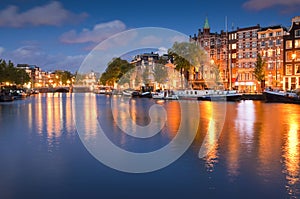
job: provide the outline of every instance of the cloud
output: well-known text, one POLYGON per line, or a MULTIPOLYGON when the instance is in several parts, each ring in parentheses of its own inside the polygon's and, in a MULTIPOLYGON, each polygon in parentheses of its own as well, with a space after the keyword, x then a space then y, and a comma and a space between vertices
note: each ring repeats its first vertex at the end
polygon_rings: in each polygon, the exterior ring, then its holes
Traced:
POLYGON ((13 5, 9 6, 3 10, 0 10, 0 26, 13 27, 22 27, 26 25, 38 26, 43 25, 58 26, 62 25, 66 23, 71 23, 75 21, 80 21, 87 17, 87 13, 75 14, 63 8, 62 3, 55 1, 42 6, 37 6, 28 10, 24 12, 19 12, 19 7, 13 5))
POLYGON ((95 25, 92 30, 87 29, 83 29, 82 31, 78 33, 74 30, 65 33, 60 37, 60 41, 64 43, 70 43, 68 44, 77 43, 85 43, 89 42, 98 43, 102 41, 115 34, 125 30, 126 26, 123 22, 118 20, 108 22, 95 25))
POLYGON ((298 0, 249 0, 243 4, 243 7, 250 10, 255 10, 257 11, 269 8, 275 6, 279 6, 291 7, 291 8, 295 6, 300 6, 300 1, 298 0))
POLYGON ((158 51, 154 53, 157 53, 161 56, 168 53, 168 49, 164 47, 162 47, 158 48, 158 51))
POLYGON ((67 56, 62 54, 58 54, 52 55, 47 53, 40 48, 36 46, 23 46, 10 52, 6 51, 2 54, 3 59, 7 60, 11 60, 15 65, 20 64, 31 64, 39 66, 44 71, 52 71, 58 69, 69 70, 67 71, 75 72, 80 66, 80 65, 86 56, 87 55, 81 55, 67 56))

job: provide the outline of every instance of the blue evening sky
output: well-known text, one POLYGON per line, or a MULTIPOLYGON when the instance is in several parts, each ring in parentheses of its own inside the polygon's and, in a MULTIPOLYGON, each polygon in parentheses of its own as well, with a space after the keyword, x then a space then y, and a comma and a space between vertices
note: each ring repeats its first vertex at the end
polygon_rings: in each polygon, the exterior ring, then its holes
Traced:
POLYGON ((203 27, 205 18, 207 15, 212 32, 218 32, 225 29, 225 18, 227 15, 228 23, 228 29, 231 30, 232 24, 235 27, 245 27, 260 24, 261 26, 278 25, 290 26, 292 17, 299 15, 300 5, 300 0, 232 0, 228 1, 220 0, 211 1, 195 0, 176 1, 160 0, 108 0, 104 1, 88 0, 67 1, 23 0, 0 0, 0 59, 11 60, 16 64, 21 63, 35 64, 46 70, 64 69, 73 71, 77 70, 83 60, 96 45, 113 35, 131 29, 145 27, 158 27, 171 29, 182 33, 186 35, 192 35, 198 32, 198 29, 203 27))

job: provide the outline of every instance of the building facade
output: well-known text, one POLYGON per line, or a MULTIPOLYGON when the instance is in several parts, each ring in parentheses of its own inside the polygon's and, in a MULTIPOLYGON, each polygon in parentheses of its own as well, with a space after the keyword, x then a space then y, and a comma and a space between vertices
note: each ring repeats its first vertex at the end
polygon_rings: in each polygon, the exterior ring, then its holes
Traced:
MULTIPOLYGON (((198 35, 194 34, 194 37, 190 36, 190 42, 196 42, 200 47, 204 49, 208 56, 210 60, 209 61, 211 65, 216 66, 219 71, 220 75, 220 79, 223 84, 227 89, 228 87, 229 80, 228 71, 229 71, 228 66, 228 40, 227 33, 223 31, 219 33, 212 33, 209 25, 208 20, 206 17, 203 29, 204 30, 200 29, 198 31, 198 35)), ((211 71, 209 71, 209 67, 206 67, 206 71, 204 71, 202 75, 210 76, 211 71)), ((199 71, 194 71, 195 74, 199 71)), ((197 81, 196 79, 193 80, 197 81)))
POLYGON ((255 78, 253 74, 257 58, 258 50, 258 40, 257 38, 258 32, 260 28, 259 24, 256 26, 248 27, 239 29, 238 27, 237 32, 237 49, 236 54, 237 52, 236 71, 236 77, 235 86, 239 91, 246 92, 253 92, 257 91, 258 86, 255 78))
POLYGON ((289 30, 288 29, 288 34, 283 37, 284 44, 283 65, 284 63, 283 74, 283 89, 286 90, 293 90, 299 88, 300 88, 300 16, 299 16, 292 18, 292 24, 289 30))
POLYGON ((283 82, 282 84, 283 74, 283 46, 284 42, 283 41, 283 37, 287 34, 287 30, 285 27, 279 26, 272 26, 268 27, 262 28, 258 31, 258 51, 265 62, 266 63, 265 68, 265 86, 268 87, 278 88, 282 88, 283 82))

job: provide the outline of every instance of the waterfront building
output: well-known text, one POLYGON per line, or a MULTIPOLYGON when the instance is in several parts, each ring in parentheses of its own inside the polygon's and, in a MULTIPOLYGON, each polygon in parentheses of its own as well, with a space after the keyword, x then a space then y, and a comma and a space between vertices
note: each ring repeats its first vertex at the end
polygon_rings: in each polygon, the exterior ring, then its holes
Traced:
POLYGON ((277 26, 272 26, 261 28, 258 32, 258 51, 260 54, 262 58, 266 63, 265 68, 265 86, 268 87, 282 88, 283 66, 283 37, 287 34, 287 30, 286 28, 279 25, 277 26))
MULTIPOLYGON (((220 33, 212 33, 210 29, 209 23, 206 17, 203 29, 198 29, 198 35, 194 34, 194 37, 190 36, 190 42, 195 42, 201 48, 203 48, 209 57, 211 65, 216 66, 219 71, 221 81, 227 89, 229 81, 228 76, 228 58, 227 60, 228 55, 227 42, 228 40, 227 33, 222 30, 220 33)), ((194 70, 190 72, 190 83, 196 85, 196 83, 201 83, 198 81, 205 78, 201 77, 206 75, 210 76, 211 72, 210 67, 204 67, 203 71, 200 74, 200 76, 197 75, 199 69, 196 67, 194 67, 194 70)))
POLYGON ((283 37, 284 44, 283 65, 284 63, 283 78, 283 88, 284 90, 295 89, 300 88, 300 16, 299 16, 292 18, 292 24, 288 31, 288 34, 283 37))
POLYGON ((249 27, 241 28, 237 28, 237 60, 236 65, 237 69, 236 74, 237 72, 237 79, 238 79, 235 83, 235 85, 239 91, 248 92, 255 92, 259 86, 256 84, 258 84, 253 74, 254 69, 257 58, 258 51, 257 42, 258 42, 257 37, 258 39, 257 34, 260 28, 260 27, 259 23, 258 25, 249 27))

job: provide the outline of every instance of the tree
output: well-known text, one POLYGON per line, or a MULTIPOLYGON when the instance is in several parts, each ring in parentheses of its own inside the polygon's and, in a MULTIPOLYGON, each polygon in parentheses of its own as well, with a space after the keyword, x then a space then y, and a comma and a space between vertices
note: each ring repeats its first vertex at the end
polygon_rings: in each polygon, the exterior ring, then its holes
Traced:
POLYGON ((167 68, 163 65, 159 64, 156 64, 154 67, 153 74, 154 78, 157 83, 162 84, 166 82, 168 77, 168 72, 167 68))
POLYGON ((8 82, 12 84, 20 84, 22 85, 30 81, 30 77, 29 76, 24 69, 22 69, 14 67, 14 65, 10 60, 8 63, 4 60, 1 59, 0 62, 0 83, 3 82, 8 82))
POLYGON ((116 83, 119 80, 128 72, 132 69, 134 68, 134 66, 126 61, 127 60, 123 60, 120 58, 114 58, 108 65, 104 73, 103 72, 100 78, 100 82, 105 85, 106 84, 113 86, 115 82, 116 83))
MULTIPOLYGON (((176 67, 176 70, 180 71, 181 77, 181 83, 183 83, 182 78, 183 74, 186 79, 188 79, 188 72, 191 68, 192 66, 197 67, 203 67, 203 66, 207 61, 207 57, 205 51, 199 48, 195 43, 185 42, 180 42, 182 43, 175 42, 172 47, 172 48, 168 50, 169 55, 173 56, 174 63, 176 67)), ((202 70, 201 73, 203 72, 202 70)), ((203 78, 203 73, 202 76, 203 78)))
POLYGON ((253 74, 254 76, 261 85, 261 89, 262 91, 265 86, 265 70, 264 68, 266 63, 265 60, 263 60, 260 54, 258 54, 256 63, 255 64, 255 68, 253 74))

